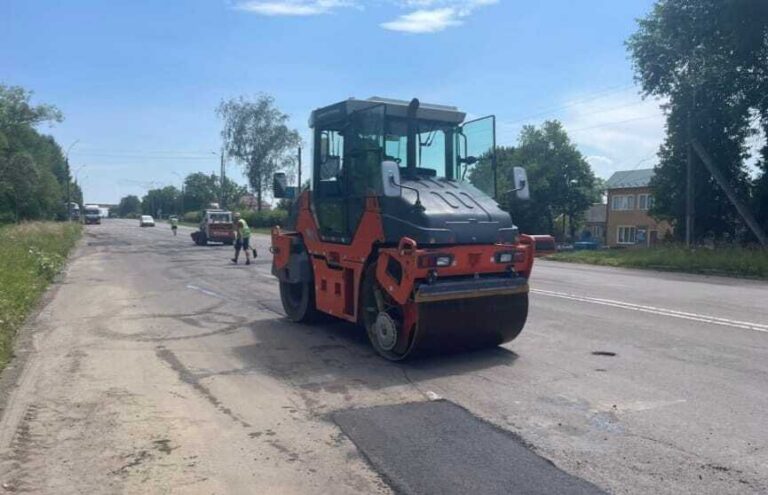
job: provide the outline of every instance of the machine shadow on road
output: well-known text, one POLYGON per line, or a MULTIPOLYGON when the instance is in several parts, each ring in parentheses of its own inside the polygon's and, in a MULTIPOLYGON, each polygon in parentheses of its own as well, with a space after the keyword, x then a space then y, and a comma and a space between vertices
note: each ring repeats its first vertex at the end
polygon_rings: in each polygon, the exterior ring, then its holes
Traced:
POLYGON ((250 323, 250 329, 257 343, 234 348, 233 352, 245 365, 245 369, 256 369, 266 372, 279 379, 288 381, 295 385, 310 387, 319 380, 339 386, 358 388, 377 389, 448 376, 465 374, 501 366, 512 366, 518 357, 516 353, 502 347, 469 352, 425 355, 403 362, 390 362, 379 356, 371 347, 364 330, 357 326, 342 321, 312 326, 293 323, 282 317, 250 323), (418 380, 408 373, 417 371, 418 380))

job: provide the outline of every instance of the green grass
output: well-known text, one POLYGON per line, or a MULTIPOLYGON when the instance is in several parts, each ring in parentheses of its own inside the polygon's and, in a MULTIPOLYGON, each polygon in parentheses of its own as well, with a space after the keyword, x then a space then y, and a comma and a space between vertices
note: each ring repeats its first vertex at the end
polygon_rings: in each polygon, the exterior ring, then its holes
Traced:
POLYGON ((31 222, 19 225, 0 226, 0 370, 5 367, 13 352, 13 337, 46 288, 63 266, 69 253, 82 233, 82 226, 78 223, 31 222))
POLYGON ((618 249, 594 251, 580 251, 559 253, 549 256, 551 260, 599 265, 704 274, 768 279, 768 250, 762 249, 728 248, 709 249, 703 248, 690 250, 676 246, 647 249, 618 249))

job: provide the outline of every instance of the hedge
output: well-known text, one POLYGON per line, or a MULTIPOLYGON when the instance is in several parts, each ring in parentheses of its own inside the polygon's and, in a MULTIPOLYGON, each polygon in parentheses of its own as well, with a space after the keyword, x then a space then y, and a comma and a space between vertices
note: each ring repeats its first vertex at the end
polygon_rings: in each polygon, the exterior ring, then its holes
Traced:
POLYGON ((288 212, 286 210, 278 209, 266 210, 260 212, 256 211, 251 211, 241 212, 242 216, 246 221, 250 227, 261 228, 271 227, 284 224, 288 216, 288 212))
MULTIPOLYGON (((277 209, 272 210, 265 210, 260 212, 256 211, 241 211, 242 218, 244 218, 250 227, 257 228, 267 228, 284 224, 287 218, 288 214, 287 210, 277 209)), ((201 212, 197 211, 185 213, 182 218, 183 222, 198 224, 201 219, 201 212)))

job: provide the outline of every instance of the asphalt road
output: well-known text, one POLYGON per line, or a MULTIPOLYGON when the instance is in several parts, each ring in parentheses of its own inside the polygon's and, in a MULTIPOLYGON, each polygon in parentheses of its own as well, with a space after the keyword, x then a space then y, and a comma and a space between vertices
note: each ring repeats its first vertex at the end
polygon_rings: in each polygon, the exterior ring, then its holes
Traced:
MULTIPOLYGON (((174 239, 167 225, 140 229, 137 222, 112 220, 86 228, 86 236, 61 281, 50 290, 42 308, 19 337, 17 357, 0 381, 0 484, 8 493, 391 493, 391 487, 331 418, 339 410, 446 399, 521 439, 531 449, 566 472, 612 493, 768 493, 768 283, 536 262, 528 326, 516 341, 497 349, 396 365, 375 356, 360 330, 344 323, 307 328, 284 320, 264 236, 256 237, 261 256, 252 267, 230 265, 231 247, 194 247, 184 227, 174 239)), ((520 468, 510 459, 508 470, 520 468)))

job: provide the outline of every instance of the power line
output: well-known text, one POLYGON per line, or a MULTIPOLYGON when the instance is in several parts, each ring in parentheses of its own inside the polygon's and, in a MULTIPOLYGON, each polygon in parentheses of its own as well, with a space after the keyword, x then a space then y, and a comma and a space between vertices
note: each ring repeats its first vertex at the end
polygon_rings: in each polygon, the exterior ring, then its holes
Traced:
POLYGON ((96 152, 123 153, 136 154, 143 154, 147 153, 152 154, 187 154, 208 155, 219 154, 209 150, 163 150, 141 149, 124 149, 89 147, 85 147, 83 150, 82 146, 79 150, 73 153, 96 152))
POLYGON ((547 115, 585 103, 607 97, 607 96, 636 87, 633 85, 624 85, 626 86, 615 87, 591 94, 576 100, 573 100, 562 105, 545 109, 533 114, 510 121, 505 121, 502 123, 509 125, 527 121, 538 117, 547 115))
POLYGON ((604 127, 615 126, 626 123, 637 121, 650 119, 659 117, 656 114, 651 116, 647 116, 628 119, 620 121, 610 122, 605 123, 592 126, 579 128, 575 129, 569 129, 568 132, 572 133, 604 127))
POLYGON ((636 170, 642 164, 656 157, 657 153, 655 151, 654 153, 645 158, 642 159, 637 162, 630 170, 636 170))
POLYGON ((212 155, 205 156, 203 155, 179 155, 171 156, 165 155, 139 154, 104 153, 79 152, 78 155, 89 157, 120 158, 133 159, 172 160, 211 160, 216 158, 212 155))

